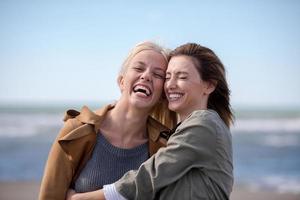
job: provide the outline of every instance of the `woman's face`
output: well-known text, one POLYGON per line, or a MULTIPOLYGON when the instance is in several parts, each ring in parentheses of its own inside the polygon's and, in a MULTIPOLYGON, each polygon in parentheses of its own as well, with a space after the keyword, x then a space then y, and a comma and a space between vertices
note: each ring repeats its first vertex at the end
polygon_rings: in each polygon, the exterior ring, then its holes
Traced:
POLYGON ((152 50, 144 50, 135 55, 130 62, 123 76, 120 77, 119 82, 122 94, 122 98, 125 98, 130 104, 135 106, 139 108, 145 108, 150 109, 157 103, 161 96, 163 89, 166 67, 167 69, 167 62, 161 54, 156 52, 152 50))
POLYGON ((207 109, 207 105, 208 95, 210 92, 209 88, 212 85, 202 80, 196 67, 191 57, 187 56, 173 56, 169 62, 166 74, 165 87, 164 85, 166 95, 169 102, 169 109, 178 113, 182 121, 190 114, 195 110, 207 109))

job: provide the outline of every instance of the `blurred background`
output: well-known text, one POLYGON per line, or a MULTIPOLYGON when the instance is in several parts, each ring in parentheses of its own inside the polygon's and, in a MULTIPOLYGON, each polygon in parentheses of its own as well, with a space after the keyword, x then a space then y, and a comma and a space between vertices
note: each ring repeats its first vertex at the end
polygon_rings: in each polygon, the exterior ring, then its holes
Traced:
POLYGON ((162 1, 154 0, 150 2, 134 1, 34 1, 0 0, 0 199, 35 199, 49 149, 61 126, 64 110, 71 108, 80 109, 83 104, 95 109, 104 104, 118 99, 119 93, 116 80, 120 67, 128 52, 136 43, 147 40, 151 40, 171 49, 188 42, 195 42, 211 48, 220 58, 226 67, 228 81, 232 92, 231 101, 236 117, 232 132, 233 139, 235 184, 232 199, 300 199, 300 81, 299 77, 300 71, 300 1, 295 0, 235 1, 162 1))

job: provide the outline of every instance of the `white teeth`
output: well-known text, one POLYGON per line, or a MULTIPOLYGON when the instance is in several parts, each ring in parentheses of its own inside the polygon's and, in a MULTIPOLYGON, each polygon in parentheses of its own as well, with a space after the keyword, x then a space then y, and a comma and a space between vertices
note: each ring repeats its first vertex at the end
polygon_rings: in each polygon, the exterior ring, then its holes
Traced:
POLYGON ((182 96, 179 94, 170 94, 169 97, 172 98, 180 98, 182 96))
POLYGON ((182 97, 184 95, 180 93, 169 93, 169 95, 168 96, 170 100, 176 100, 182 97))

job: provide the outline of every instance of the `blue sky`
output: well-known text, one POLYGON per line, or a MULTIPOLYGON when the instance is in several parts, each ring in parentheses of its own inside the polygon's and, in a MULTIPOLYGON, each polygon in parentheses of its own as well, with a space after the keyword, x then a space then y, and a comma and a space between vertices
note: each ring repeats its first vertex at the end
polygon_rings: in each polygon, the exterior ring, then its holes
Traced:
POLYGON ((106 101, 118 99, 120 93, 116 83, 116 78, 121 64, 128 52, 136 43, 147 40, 155 41, 169 48, 174 48, 187 42, 196 42, 213 49, 223 62, 227 69, 227 76, 232 92, 232 106, 300 106, 300 58, 300 1, 292 0, 281 1, 271 0, 261 1, 257 0, 245 2, 241 1, 147 1, 26 1, 3 0, 0 3, 0 103, 15 102, 69 102, 106 101))

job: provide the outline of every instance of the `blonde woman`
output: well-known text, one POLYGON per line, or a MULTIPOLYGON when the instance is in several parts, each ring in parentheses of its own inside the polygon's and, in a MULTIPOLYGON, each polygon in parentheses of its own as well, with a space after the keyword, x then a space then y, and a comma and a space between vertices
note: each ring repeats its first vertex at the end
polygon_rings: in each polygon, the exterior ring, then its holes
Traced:
POLYGON ((68 188, 72 188, 77 192, 87 192, 102 188, 103 185, 111 183, 119 179, 126 172, 132 169, 136 169, 156 151, 161 146, 157 139, 160 131, 167 128, 150 116, 152 114, 158 119, 163 121, 166 125, 171 125, 172 121, 168 121, 168 110, 164 109, 164 105, 162 95, 165 73, 167 66, 168 56, 165 50, 159 46, 151 42, 146 42, 136 45, 128 56, 123 65, 118 78, 118 82, 121 92, 121 97, 114 105, 107 105, 95 112, 90 111, 87 107, 83 107, 82 112, 69 111, 66 120, 65 124, 54 142, 49 155, 40 189, 39 200, 46 200, 51 199, 60 200, 66 199, 68 188))

